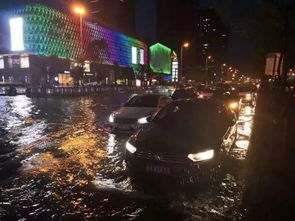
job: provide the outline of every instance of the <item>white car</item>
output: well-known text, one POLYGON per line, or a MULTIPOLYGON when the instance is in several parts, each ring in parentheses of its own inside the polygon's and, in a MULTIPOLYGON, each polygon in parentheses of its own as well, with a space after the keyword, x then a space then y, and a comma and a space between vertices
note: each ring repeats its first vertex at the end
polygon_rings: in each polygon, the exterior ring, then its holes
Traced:
POLYGON ((112 113, 109 117, 108 121, 111 128, 113 130, 124 132, 125 131, 133 131, 138 129, 144 124, 148 122, 148 118, 156 113, 160 109, 164 106, 172 101, 170 97, 164 95, 158 94, 142 94, 140 95, 136 95, 132 97, 120 108, 112 113))

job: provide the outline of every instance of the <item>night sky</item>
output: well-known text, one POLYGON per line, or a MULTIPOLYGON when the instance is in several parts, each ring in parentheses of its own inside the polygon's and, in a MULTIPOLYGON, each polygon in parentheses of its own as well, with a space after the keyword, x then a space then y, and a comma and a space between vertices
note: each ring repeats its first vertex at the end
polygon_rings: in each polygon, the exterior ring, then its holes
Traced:
MULTIPOLYGON (((281 19, 280 11, 276 11, 277 9, 272 8, 270 2, 275 0, 195 0, 202 9, 211 8, 215 9, 221 17, 223 21, 230 29, 229 48, 228 57, 230 63, 246 73, 253 73, 260 74, 263 72, 266 53, 279 51, 281 42, 279 34, 281 31, 281 25, 273 26, 270 22, 281 24, 279 20, 281 19), (268 17, 269 15, 273 17, 273 21, 268 21, 268 17)), ((17 4, 23 3, 29 3, 36 2, 40 3, 45 2, 47 6, 55 2, 66 7, 68 2, 74 0, 6 0, 1 0, 0 7, 11 7, 17 4)), ((295 0, 276 0, 280 3, 283 1, 291 2, 292 8, 292 16, 295 15, 295 0)), ((294 29, 295 23, 290 29, 290 39, 294 39, 294 29)), ((295 52, 294 44, 289 44, 291 53, 295 52)), ((145 31, 151 33, 156 30, 149 30, 146 25, 145 31)), ((293 17, 289 20, 295 22, 295 18, 293 17)), ((180 14, 179 17, 184 16, 180 14)))
MULTIPOLYGON (((288 43, 288 56, 295 53, 295 46, 292 39, 294 39, 295 35, 294 28, 295 30, 295 1, 293 0, 221 0, 199 0, 200 6, 204 8, 215 8, 221 16, 224 22, 229 25, 231 33, 230 32, 229 53, 229 60, 235 65, 243 71, 247 73, 261 74, 264 70, 265 60, 267 53, 280 51, 282 43, 282 27, 284 23, 282 20, 285 15, 284 12, 286 5, 289 5, 289 21, 290 25, 288 29, 289 40, 288 43)), ((294 63, 289 63, 290 67, 294 66, 294 63)))
POLYGON ((200 0, 200 8, 212 8, 216 9, 219 13, 224 23, 230 27, 229 50, 229 59, 231 63, 246 72, 255 72, 258 70, 254 67, 251 67, 251 60, 250 58, 252 53, 253 45, 255 44, 254 39, 251 39, 243 37, 240 29, 238 25, 246 18, 251 16, 251 14, 255 13, 255 9, 258 10, 257 6, 255 5, 254 1, 245 0, 233 1, 225 1, 221 2, 212 0, 200 0))

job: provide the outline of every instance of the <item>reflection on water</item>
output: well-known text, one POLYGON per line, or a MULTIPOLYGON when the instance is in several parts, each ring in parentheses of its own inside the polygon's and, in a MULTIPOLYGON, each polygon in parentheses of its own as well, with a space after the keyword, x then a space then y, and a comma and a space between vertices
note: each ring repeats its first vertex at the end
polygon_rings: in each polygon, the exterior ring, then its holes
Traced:
MULTIPOLYGON (((114 97, 108 96, 89 98, 57 99, 31 99, 21 96, 0 98, 0 113, 3 117, 0 121, 0 126, 4 128, 7 133, 8 140, 17 145, 15 159, 21 160, 21 166, 18 170, 19 174, 12 177, 4 182, 0 183, 3 190, 0 196, 0 200, 4 203, 0 204, 0 215, 19 220, 62 219, 71 220, 96 219, 109 217, 127 220, 137 219, 154 220, 159 218, 172 220, 188 218, 193 219, 219 219, 229 216, 240 217, 239 212, 233 212, 241 198, 242 180, 239 173, 228 173, 223 177, 221 182, 211 188, 208 186, 204 191, 188 190, 180 190, 169 183, 169 191, 166 184, 162 186, 157 182, 146 189, 134 183, 130 177, 125 173, 124 156, 124 147, 128 136, 118 136, 109 132, 105 125, 105 121, 110 112, 128 98, 120 96, 114 97), (160 188, 160 192, 150 191, 156 187, 160 188)), ((241 113, 238 126, 238 139, 232 152, 233 157, 240 160, 245 158, 245 152, 248 147, 252 126, 253 108, 245 107, 241 113)), ((145 182, 144 176, 140 182, 145 182)))
POLYGON ((0 112, 1 116, 0 123, 6 131, 9 131, 9 140, 16 144, 20 145, 24 145, 29 144, 41 138, 43 134, 44 130, 46 126, 44 120, 39 119, 35 119, 35 116, 39 114, 39 109, 34 106, 33 101, 25 96, 16 96, 14 97, 0 97, 0 112))

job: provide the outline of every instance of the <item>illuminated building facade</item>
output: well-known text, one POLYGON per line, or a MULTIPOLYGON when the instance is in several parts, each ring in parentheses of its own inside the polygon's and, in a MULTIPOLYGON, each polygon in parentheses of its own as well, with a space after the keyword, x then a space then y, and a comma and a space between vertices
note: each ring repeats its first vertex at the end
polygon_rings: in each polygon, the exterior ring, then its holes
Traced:
MULTIPOLYGON (((1 55, 0 60, 0 74, 5 78, 4 74, 10 72, 22 72, 26 69, 34 68, 31 59, 33 57, 50 57, 55 56, 61 59, 75 60, 82 58, 90 63, 93 62, 98 62, 99 64, 131 68, 136 64, 148 65, 148 48, 145 43, 136 39, 119 33, 99 25, 84 21, 82 27, 82 48, 81 45, 81 36, 79 19, 76 17, 70 17, 56 10, 40 5, 28 5, 20 8, 2 12, 1 22, 4 32, 1 36, 11 36, 1 38, 0 51, 1 55)), ((20 81, 28 83, 24 76, 20 81)), ((29 73, 26 77, 29 82, 31 77, 29 73)), ((71 69, 70 64, 67 69, 71 69)))
POLYGON ((169 48, 159 43, 157 43, 149 47, 150 53, 150 66, 153 72, 168 75, 170 75, 170 80, 175 81, 179 80, 178 79, 178 64, 177 57, 176 53, 169 48))

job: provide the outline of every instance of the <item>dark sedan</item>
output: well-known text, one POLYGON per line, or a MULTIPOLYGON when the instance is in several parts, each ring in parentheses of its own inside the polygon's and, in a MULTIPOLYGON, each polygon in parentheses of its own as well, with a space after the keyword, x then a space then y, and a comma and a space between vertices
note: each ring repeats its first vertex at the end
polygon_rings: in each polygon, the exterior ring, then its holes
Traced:
POLYGON ((210 100, 179 100, 171 103, 160 110, 153 119, 150 120, 149 124, 136 134, 131 137, 126 144, 126 162, 127 168, 130 172, 135 173, 157 174, 161 176, 178 177, 184 179, 193 180, 198 179, 204 175, 206 176, 215 169, 219 167, 222 158, 230 149, 233 145, 236 138, 236 122, 235 115, 228 109, 218 102, 210 100))

